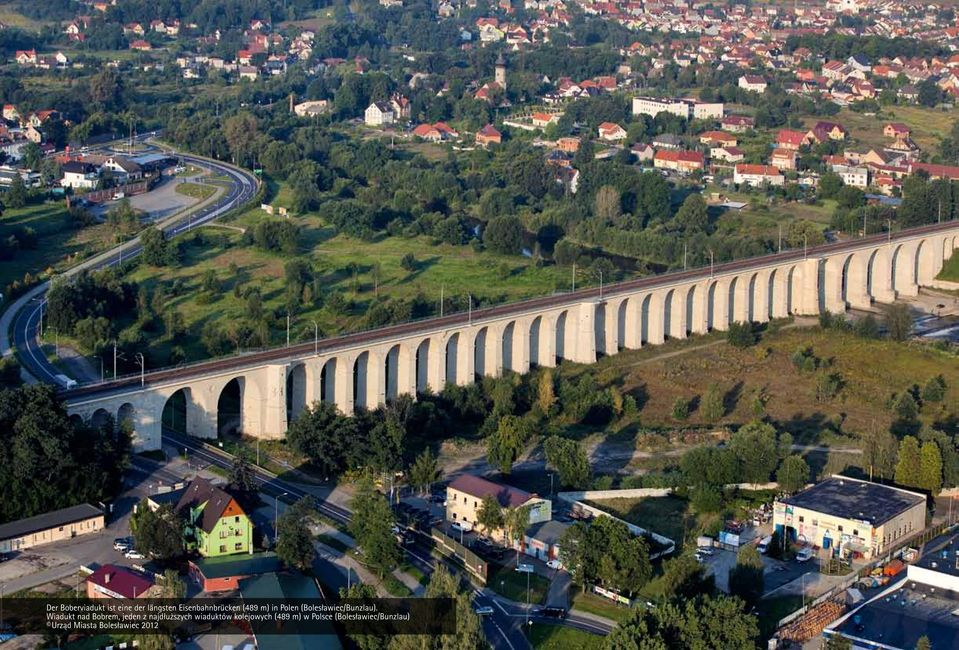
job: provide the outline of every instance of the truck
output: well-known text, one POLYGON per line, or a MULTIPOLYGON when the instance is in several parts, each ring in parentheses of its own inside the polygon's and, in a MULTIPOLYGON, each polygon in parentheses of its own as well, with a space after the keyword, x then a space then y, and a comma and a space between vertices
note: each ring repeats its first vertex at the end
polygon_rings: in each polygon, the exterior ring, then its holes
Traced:
POLYGON ((77 385, 76 381, 62 374, 56 374, 55 379, 63 388, 68 390, 76 387, 77 385))
POLYGON ((770 535, 761 539, 757 547, 758 552, 765 555, 767 553, 769 546, 772 541, 772 536, 770 535))

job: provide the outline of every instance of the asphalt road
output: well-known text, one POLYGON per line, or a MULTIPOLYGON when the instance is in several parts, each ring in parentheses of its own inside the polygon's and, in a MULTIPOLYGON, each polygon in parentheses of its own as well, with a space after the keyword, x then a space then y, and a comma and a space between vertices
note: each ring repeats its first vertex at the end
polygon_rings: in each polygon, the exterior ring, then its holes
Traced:
MULTIPOLYGON (((229 178, 231 182, 230 187, 211 202, 195 210, 191 210, 178 219, 171 220, 165 225, 164 232, 169 236, 176 235, 213 220, 237 206, 249 201, 256 194, 257 184, 255 177, 250 173, 228 165, 185 154, 177 154, 182 161, 229 178)), ((46 292, 50 283, 46 282, 35 293, 14 315, 11 327, 13 334, 13 346, 23 368, 36 379, 63 387, 56 377, 60 372, 46 359, 38 339, 46 292)), ((65 275, 73 275, 82 270, 100 269, 117 265, 141 253, 138 237, 105 253, 92 258, 68 271, 65 275)))
MULTIPOLYGON (((500 650, 525 650, 530 647, 522 630, 527 621, 556 624, 557 620, 534 615, 527 616, 526 607, 500 598, 490 591, 471 587, 475 606, 493 606, 494 614, 483 617, 483 628, 487 638, 494 647, 500 650)), ((227 469, 232 465, 232 458, 228 453, 208 449, 201 440, 168 431, 163 431, 163 443, 180 449, 186 448, 192 458, 227 469)), ((277 497, 285 502, 294 502, 308 495, 305 490, 255 468, 255 482, 262 493, 277 497)), ((429 576, 437 560, 431 557, 432 542, 428 536, 419 534, 413 543, 402 547, 406 560, 429 576)), ((611 628, 593 620, 571 613, 561 624, 597 634, 607 635, 611 628)), ((318 512, 340 523, 348 523, 352 514, 344 508, 316 499, 314 495, 310 495, 313 499, 318 512)), ((335 589, 345 585, 341 574, 321 559, 315 568, 322 580, 329 580, 328 586, 335 589)))

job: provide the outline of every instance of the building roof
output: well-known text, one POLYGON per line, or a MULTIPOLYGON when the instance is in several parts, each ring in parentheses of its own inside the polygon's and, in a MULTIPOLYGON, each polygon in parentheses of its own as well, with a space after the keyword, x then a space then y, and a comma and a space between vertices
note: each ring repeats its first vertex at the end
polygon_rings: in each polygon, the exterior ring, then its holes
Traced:
POLYGON ((839 476, 833 476, 792 496, 781 499, 782 503, 842 518, 867 522, 873 526, 879 525, 908 509, 926 502, 926 495, 888 486, 839 476))
POLYGON ((735 170, 737 174, 769 176, 780 176, 780 170, 772 165, 749 164, 743 163, 736 165, 735 170))
POLYGON ((10 539, 52 528, 66 525, 103 515, 101 510, 90 504, 81 504, 70 507, 15 521, 0 525, 0 540, 10 539))
POLYGON ((946 537, 943 544, 939 544, 944 539, 941 537, 929 542, 926 547, 926 551, 923 555, 915 564, 916 566, 939 572, 948 574, 959 578, 959 534, 955 534, 950 537, 946 537))
POLYGON ((174 508, 175 512, 179 513, 186 509, 192 509, 200 506, 205 503, 199 523, 200 528, 208 533, 212 531, 223 514, 232 503, 239 514, 245 514, 232 496, 220 488, 215 486, 207 479, 197 477, 187 487, 174 508))
POLYGON ((525 534, 531 539, 534 539, 548 545, 553 545, 558 543, 565 532, 570 526, 570 524, 554 520, 550 520, 535 524, 528 528, 525 534))
POLYGON ((518 507, 529 501, 534 495, 523 490, 509 486, 502 485, 474 475, 462 474, 452 481, 448 487, 480 499, 493 495, 503 507, 518 507))
POLYGON ((236 556, 226 556, 210 558, 198 558, 190 561, 206 579, 247 576, 252 576, 276 572, 281 568, 281 564, 275 553, 269 552, 265 552, 250 555, 236 556))
POLYGON ((68 161, 61 166, 61 171, 64 173, 89 174, 95 172, 96 170, 95 166, 89 163, 78 161, 68 161))
POLYGON ((153 580, 143 574, 121 566, 107 564, 99 568, 87 577, 87 581, 117 594, 124 598, 134 598, 147 592, 154 584, 153 580))
MULTIPOLYGON (((323 600, 323 595, 314 580, 305 576, 267 573, 262 575, 244 580, 240 583, 240 593, 243 599, 309 599, 317 601, 323 600)), ((314 648, 336 650, 343 647, 331 626, 328 633, 314 634, 260 634, 255 632, 256 645, 259 650, 308 650, 314 648)))

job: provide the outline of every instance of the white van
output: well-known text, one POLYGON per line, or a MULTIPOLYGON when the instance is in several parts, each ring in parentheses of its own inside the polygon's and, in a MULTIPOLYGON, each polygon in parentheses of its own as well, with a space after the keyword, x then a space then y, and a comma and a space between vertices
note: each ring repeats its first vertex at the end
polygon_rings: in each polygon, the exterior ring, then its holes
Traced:
POLYGON ((63 374, 59 374, 55 376, 56 381, 64 388, 68 390, 77 387, 77 382, 63 374))
POLYGON ((767 536, 761 539, 757 547, 758 553, 765 555, 767 552, 770 544, 772 540, 772 536, 767 536))

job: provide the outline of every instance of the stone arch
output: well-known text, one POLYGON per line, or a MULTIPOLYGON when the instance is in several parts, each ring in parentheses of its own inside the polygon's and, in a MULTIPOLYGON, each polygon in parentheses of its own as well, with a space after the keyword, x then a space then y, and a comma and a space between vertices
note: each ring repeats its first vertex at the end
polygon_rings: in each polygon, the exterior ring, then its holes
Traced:
POLYGON ((660 292, 653 292, 646 297, 644 301, 643 313, 644 329, 644 341, 654 345, 658 345, 664 343, 664 313, 663 294, 660 292))
POLYGON ((320 372, 320 388, 319 393, 321 401, 325 403, 336 404, 336 386, 338 365, 339 361, 335 357, 326 361, 323 365, 320 372))
POLYGON ((416 346, 414 363, 415 367, 415 393, 421 393, 426 392, 430 387, 430 364, 435 361, 431 357, 432 339, 425 339, 416 346))
POLYGON ((847 273, 849 264, 853 256, 852 254, 838 254, 819 261, 817 267, 819 276, 818 301, 819 312, 843 313, 846 308, 846 299, 847 273))
POLYGON ((100 429, 107 427, 111 427, 115 426, 115 421, 112 414, 106 408, 97 408, 90 417, 89 423, 93 428, 100 429))
POLYGON ((488 328, 483 326, 476 334, 473 341, 473 361, 474 377, 479 378, 487 375, 487 346, 488 328))
POLYGON ((893 288, 898 295, 913 296, 918 294, 918 285, 916 281, 916 254, 919 243, 913 242, 906 242, 896 247, 893 254, 892 270, 893 288))
POLYGON ((758 273, 754 273, 749 276, 748 282, 746 285, 746 298, 744 308, 745 321, 750 322, 754 322, 759 320, 757 313, 757 300, 756 296, 758 283, 758 273))
POLYGON ((568 311, 563 311, 556 319, 554 343, 555 355, 557 362, 568 357, 572 350, 566 350, 566 333, 568 317, 568 311))
POLYGON ((189 410, 193 401, 191 388, 185 387, 176 391, 165 400, 163 408, 161 412, 161 423, 163 428, 171 430, 178 433, 190 433, 189 428, 189 410))
POLYGON ((445 371, 446 382, 451 383, 458 383, 459 377, 458 370, 459 356, 458 352, 460 337, 460 333, 454 333, 446 342, 444 355, 445 363, 445 371))
POLYGON ((713 281, 708 284, 706 292, 706 328, 707 332, 712 330, 715 326, 717 289, 718 281, 713 281))
POLYGON ((74 429, 78 429, 82 428, 85 424, 83 418, 78 414, 75 413, 68 416, 70 422, 74 429))
POLYGON ((217 435, 228 433, 241 433, 254 428, 258 423, 259 395, 252 383, 243 376, 238 376, 227 381, 219 391, 217 398, 216 412, 217 416, 217 435))
POLYGON ((779 280, 782 274, 781 269, 773 269, 769 274, 766 288, 767 292, 767 317, 771 320, 780 316, 780 312, 783 311, 781 303, 782 291, 779 280))
POLYGON ((650 307, 652 294, 648 294, 642 298, 639 309, 640 313, 640 339, 641 345, 649 342, 650 307))
POLYGON ((667 291, 667 292, 663 300, 662 319, 662 329, 664 336, 668 338, 672 336, 673 314, 673 299, 675 292, 674 288, 667 291))
POLYGON ((371 356, 367 350, 358 355, 354 362, 352 375, 353 389, 353 402, 355 408, 364 408, 369 409, 375 407, 375 404, 369 404, 369 389, 372 377, 371 356))
POLYGON ((850 256, 844 268, 843 279, 843 300, 854 309, 867 309, 871 307, 872 285, 871 269, 877 251, 872 251, 860 251, 850 256))
POLYGON ((915 281, 918 286, 929 286, 934 280, 936 276, 941 269, 943 261, 942 252, 943 246, 934 238, 922 239, 918 244, 915 256, 915 281))
POLYGON ((541 362, 541 352, 542 330, 543 316, 538 316, 530 323, 529 334, 529 357, 531 366, 539 366, 541 362))
POLYGON ((736 321, 737 303, 737 291, 740 281, 739 277, 733 277, 729 282, 725 295, 726 299, 726 321, 727 325, 736 321))
POLYGON ((502 330, 500 345, 500 354, 503 370, 516 371, 514 360, 514 343, 516 327, 515 321, 511 321, 502 330))
POLYGON ((133 404, 129 402, 124 402, 119 408, 117 412, 116 423, 118 430, 125 428, 132 432, 136 430, 137 420, 137 411, 133 404))
POLYGON ((307 367, 305 363, 300 362, 292 365, 288 370, 286 378, 286 400, 287 422, 291 422, 297 417, 309 406, 311 399, 308 390, 307 367))
POLYGON ((400 364, 401 346, 398 344, 391 347, 383 357, 384 396, 386 401, 393 401, 400 393, 400 364))
POLYGON ((606 303, 600 302, 595 305, 593 322, 594 350, 597 358, 606 354, 607 348, 607 337, 606 332, 607 310, 606 303))
POLYGON ((795 264, 789 268, 787 275, 787 314, 795 314, 798 310, 797 298, 802 295, 802 273, 795 264))
POLYGON ((630 347, 627 345, 628 319, 628 315, 629 307, 632 301, 631 297, 621 300, 616 311, 616 329, 617 349, 620 350, 630 347))
POLYGON ((688 288, 685 298, 685 331, 687 336, 696 333, 700 333, 697 321, 698 320, 697 299, 701 300, 701 296, 702 290, 697 285, 693 285, 688 288))
POLYGON ((874 250, 869 260, 868 276, 869 280, 869 296, 878 303, 892 303, 895 299, 893 265, 889 247, 883 246, 874 250))
POLYGON ((684 339, 687 335, 687 325, 690 319, 687 314, 687 297, 688 291, 686 287, 677 287, 669 292, 664 300, 664 311, 668 311, 669 324, 664 316, 664 333, 674 339, 684 339))

